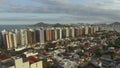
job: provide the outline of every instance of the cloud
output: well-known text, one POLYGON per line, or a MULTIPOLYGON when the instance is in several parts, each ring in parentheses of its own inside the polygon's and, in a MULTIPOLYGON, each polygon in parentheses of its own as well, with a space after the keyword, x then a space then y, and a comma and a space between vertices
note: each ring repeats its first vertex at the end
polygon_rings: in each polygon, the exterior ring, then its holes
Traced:
MULTIPOLYGON (((7 12, 11 13, 9 12, 16 13, 34 13, 47 14, 45 13, 50 14, 68 14, 65 16, 63 15, 63 17, 59 17, 57 18, 53 17, 52 19, 50 18, 45 19, 38 17, 39 18, 42 20, 48 20, 53 21, 57 19, 62 18, 59 20, 63 20, 65 21, 69 20, 78 21, 88 21, 86 22, 93 21, 91 22, 95 21, 99 21, 97 22, 104 21, 120 21, 119 18, 120 20, 120 12, 119 14, 120 10, 119 8, 120 6, 120 0, 79 0, 81 1, 75 0, 25 0, 27 1, 23 0, 20 1, 16 0, 11 0, 13 1, 7 0, 1 0, 0 3, 0 12, 7 12)), ((22 18, 19 19, 22 20, 22 18)), ((15 20, 13 19, 12 19, 10 20, 15 20)), ((34 20, 36 20, 35 18, 34 20)))

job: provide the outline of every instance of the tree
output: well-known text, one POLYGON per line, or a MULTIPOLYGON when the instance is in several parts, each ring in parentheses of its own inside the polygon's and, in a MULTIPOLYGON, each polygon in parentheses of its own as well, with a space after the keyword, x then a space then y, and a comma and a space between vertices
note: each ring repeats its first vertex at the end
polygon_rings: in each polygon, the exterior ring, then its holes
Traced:
POLYGON ((77 68, 83 68, 80 64, 77 68))
POLYGON ((43 62, 43 68, 49 68, 50 66, 51 65, 47 62, 48 61, 44 59, 43 62))
POLYGON ((51 67, 49 68, 57 68, 59 67, 55 64, 53 64, 49 66, 51 67))
POLYGON ((111 56, 111 60, 112 58, 113 60, 116 55, 116 53, 114 52, 109 52, 106 54, 111 56))
POLYGON ((96 49, 96 55, 98 56, 102 56, 104 52, 102 49, 98 49, 97 51, 96 49))
POLYGON ((79 52, 77 53, 79 56, 83 56, 85 54, 83 52, 79 52))

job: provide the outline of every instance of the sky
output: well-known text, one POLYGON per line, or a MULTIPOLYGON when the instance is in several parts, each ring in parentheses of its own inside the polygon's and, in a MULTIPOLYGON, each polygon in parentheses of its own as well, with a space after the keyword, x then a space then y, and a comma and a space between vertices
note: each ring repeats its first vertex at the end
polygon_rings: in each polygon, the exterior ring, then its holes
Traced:
POLYGON ((0 24, 33 24, 41 22, 50 23, 63 23, 67 24, 72 23, 106 23, 120 21, 120 0, 0 0, 0 24))

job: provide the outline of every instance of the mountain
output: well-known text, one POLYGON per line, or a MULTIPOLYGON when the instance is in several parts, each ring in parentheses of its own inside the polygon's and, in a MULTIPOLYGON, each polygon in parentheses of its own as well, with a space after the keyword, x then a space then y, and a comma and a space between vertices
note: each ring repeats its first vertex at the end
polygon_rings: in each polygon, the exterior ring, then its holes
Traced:
POLYGON ((55 24, 48 24, 43 22, 39 22, 41 23, 38 23, 32 26, 37 27, 68 27, 70 25, 64 24, 57 23, 55 24))
POLYGON ((112 22, 114 23, 107 24, 105 23, 93 24, 94 25, 106 27, 120 27, 120 22, 112 22))
POLYGON ((51 24, 47 24, 43 22, 39 22, 41 23, 38 23, 32 26, 44 27, 48 27, 53 26, 51 24))
POLYGON ((114 27, 112 26, 116 27, 120 27, 120 22, 114 22, 110 24, 103 23, 95 24, 86 24, 82 23, 72 24, 62 24, 58 23, 54 24, 50 24, 42 22, 41 22, 39 23, 38 23, 34 25, 31 26, 36 27, 70 27, 81 26, 85 25, 86 27, 86 25, 99 26, 105 26, 103 27, 107 26, 114 27))
POLYGON ((116 25, 120 25, 120 22, 113 22, 115 23, 111 23, 110 26, 116 25))

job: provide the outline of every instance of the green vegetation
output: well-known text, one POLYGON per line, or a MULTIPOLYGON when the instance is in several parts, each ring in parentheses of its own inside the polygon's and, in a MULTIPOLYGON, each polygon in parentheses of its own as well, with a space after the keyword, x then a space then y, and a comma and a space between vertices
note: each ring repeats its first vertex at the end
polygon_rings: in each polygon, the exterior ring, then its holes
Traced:
POLYGON ((59 67, 55 64, 52 64, 52 66, 51 64, 49 68, 57 68, 59 67))
POLYGON ((104 52, 103 49, 99 49, 97 50, 96 50, 95 54, 98 56, 102 56, 104 52))
POLYGON ((49 68, 50 64, 46 61, 48 60, 43 59, 45 60, 41 60, 43 61, 43 68, 49 68))
POLYGON ((116 53, 114 52, 107 52, 106 54, 111 56, 111 60, 112 58, 113 60, 116 55, 116 53))
POLYGON ((9 51, 11 55, 15 56, 16 55, 22 54, 27 51, 30 50, 34 50, 34 48, 27 48, 29 49, 24 49, 20 51, 15 51, 13 50, 9 51))
POLYGON ((78 49, 78 46, 72 47, 74 46, 70 46, 67 48, 71 51, 78 49))
POLYGON ((79 52, 77 53, 79 56, 83 56, 85 54, 83 52, 79 52))
POLYGON ((82 65, 80 65, 76 68, 83 68, 82 65))
POLYGON ((118 47, 120 48, 120 37, 118 37, 115 41, 115 45, 113 46, 118 47))
POLYGON ((118 37, 115 41, 115 43, 113 43, 110 41, 108 45, 110 45, 107 47, 111 47, 120 48, 120 37, 118 37))
POLYGON ((0 48, 0 51, 4 51, 4 49, 0 48))

